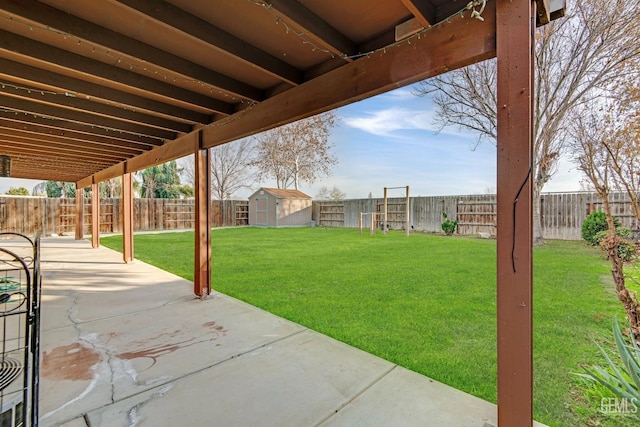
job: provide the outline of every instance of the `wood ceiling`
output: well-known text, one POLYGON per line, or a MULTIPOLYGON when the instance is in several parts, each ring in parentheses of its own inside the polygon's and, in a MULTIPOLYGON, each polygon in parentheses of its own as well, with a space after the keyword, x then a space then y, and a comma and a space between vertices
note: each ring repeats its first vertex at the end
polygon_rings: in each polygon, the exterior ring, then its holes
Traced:
POLYGON ((483 14, 484 20, 470 19, 471 11, 449 18, 466 7, 468 1, 452 0, 52 0, 34 1, 0 0, 0 153, 12 157, 11 177, 76 182, 83 185, 176 158, 345 104, 495 55, 495 6, 489 1, 483 14), (423 28, 437 24, 431 31, 423 28))

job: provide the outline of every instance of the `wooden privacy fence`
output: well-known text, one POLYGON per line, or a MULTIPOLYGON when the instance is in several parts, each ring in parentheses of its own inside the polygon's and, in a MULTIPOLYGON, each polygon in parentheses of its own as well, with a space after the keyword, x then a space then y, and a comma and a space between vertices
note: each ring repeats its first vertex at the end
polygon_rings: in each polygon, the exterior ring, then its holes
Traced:
MULTIPOLYGON (((0 231, 14 231, 33 236, 38 230, 47 234, 58 234, 73 233, 75 229, 76 215, 75 198, 58 198, 12 197, 0 197, 0 231)), ((134 199, 134 210, 133 217, 135 231, 185 229, 194 228, 195 213, 193 200, 170 199, 134 199)), ((212 201, 212 226, 248 225, 248 201, 212 201)), ((100 206, 100 233, 122 232, 121 199, 101 199, 100 206)), ((88 235, 91 231, 91 199, 84 199, 84 233, 88 235)))
MULTIPOLYGON (((440 232, 444 212, 449 220, 458 220, 457 233, 465 235, 485 233, 495 237, 496 209, 495 195, 469 195, 465 196, 446 196, 414 197, 409 200, 410 225, 417 231, 440 232)), ((74 233, 75 227, 75 199, 62 199, 0 196, 0 231, 15 231, 31 235, 41 231, 46 234, 74 233)), ((595 193, 578 192, 574 193, 543 193, 541 204, 544 237, 549 239, 580 240, 583 220, 591 211, 601 209, 603 203, 595 193)), ((194 200, 161 199, 134 199, 134 231, 188 229, 195 227, 194 200)), ((360 213, 380 213, 383 205, 383 198, 338 201, 313 202, 313 220, 320 226, 359 228, 360 213)), ((212 226, 248 225, 249 210, 247 201, 213 201, 212 226)), ((121 232, 121 199, 101 199, 100 228, 101 233, 121 232)), ((622 224, 636 230, 638 226, 626 194, 616 193, 611 195, 610 201, 615 215, 621 220, 622 224)), ((403 198, 388 198, 389 209, 388 226, 393 229, 404 229, 404 205, 407 201, 403 198)), ((91 199, 84 199, 84 232, 89 235, 91 227, 91 199)), ((376 214, 376 227, 382 228, 382 216, 376 214)))
MULTIPOLYGON (((465 235, 485 233, 495 237, 496 231, 496 196, 492 194, 483 195, 410 197, 410 224, 416 231, 440 232, 444 220, 443 213, 447 213, 447 219, 458 220, 457 233, 465 235)), ((582 223, 584 219, 591 211, 601 209, 603 201, 594 193, 577 192, 573 193, 546 193, 541 196, 541 210, 544 239, 580 240, 582 223)), ((379 212, 384 199, 372 198, 340 201, 314 202, 313 219, 319 226, 331 226, 359 228, 360 213, 379 212)), ((610 199, 615 216, 620 218, 622 225, 638 230, 638 226, 626 193, 616 193, 611 195, 610 199)), ((387 219, 389 228, 404 229, 401 208, 387 219)), ((404 206, 405 198, 390 199, 389 204, 404 206)), ((378 227, 383 226, 379 220, 378 227)))

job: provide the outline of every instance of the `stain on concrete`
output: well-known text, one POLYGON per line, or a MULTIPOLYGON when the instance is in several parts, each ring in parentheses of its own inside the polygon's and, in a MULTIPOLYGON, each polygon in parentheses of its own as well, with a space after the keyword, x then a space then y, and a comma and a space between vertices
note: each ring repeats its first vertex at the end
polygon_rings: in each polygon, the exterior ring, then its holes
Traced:
POLYGON ((160 345, 153 347, 139 350, 135 351, 126 352, 118 354, 118 357, 125 360, 130 360, 138 358, 147 358, 151 359, 153 363, 150 367, 156 364, 157 358, 167 354, 172 353, 182 347, 180 344, 174 344, 160 345))
POLYGON ((43 352, 42 361, 40 368, 40 374, 44 377, 56 380, 69 380, 73 381, 80 380, 91 380, 93 377, 93 366, 100 362, 100 355, 95 350, 85 347, 78 343, 74 343, 69 345, 57 347, 49 352, 43 352))
POLYGON ((212 321, 211 322, 207 322, 203 324, 204 327, 209 328, 215 331, 224 335, 226 335, 227 330, 221 325, 216 324, 216 322, 212 321))
POLYGON ((129 360, 140 358, 146 358, 151 359, 152 363, 147 369, 155 365, 160 357, 174 352, 180 349, 207 342, 213 342, 221 336, 226 336, 227 330, 222 326, 213 321, 204 323, 202 326, 213 332, 213 334, 206 334, 200 337, 193 337, 177 342, 173 342, 173 338, 179 337, 183 337, 187 334, 183 330, 179 329, 169 332, 164 332, 154 337, 151 337, 146 340, 133 342, 132 346, 138 347, 137 349, 117 354, 120 359, 129 360), (169 337, 171 342, 159 343, 156 344, 157 341, 164 341, 169 337))

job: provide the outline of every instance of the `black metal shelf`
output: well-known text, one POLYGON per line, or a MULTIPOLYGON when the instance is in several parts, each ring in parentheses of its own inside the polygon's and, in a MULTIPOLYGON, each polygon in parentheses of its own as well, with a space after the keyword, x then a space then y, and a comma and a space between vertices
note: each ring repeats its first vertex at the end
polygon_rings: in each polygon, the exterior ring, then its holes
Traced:
POLYGON ((0 288, 0 426, 38 426, 39 349, 40 311, 40 264, 39 235, 34 240, 20 233, 2 232, 0 236, 0 288))

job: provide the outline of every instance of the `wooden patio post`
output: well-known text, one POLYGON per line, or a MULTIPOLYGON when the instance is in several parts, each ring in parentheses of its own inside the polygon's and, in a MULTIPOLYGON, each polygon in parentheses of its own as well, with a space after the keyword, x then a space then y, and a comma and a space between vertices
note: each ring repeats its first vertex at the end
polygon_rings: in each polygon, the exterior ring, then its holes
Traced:
POLYGON ((211 188, 210 184, 211 176, 210 158, 208 149, 202 149, 202 132, 200 132, 198 137, 199 145, 195 153, 195 217, 195 260, 194 283, 194 294, 204 300, 209 295, 211 286, 211 188))
POLYGON ((124 173, 122 176, 122 211, 123 245, 123 259, 126 264, 134 260, 134 248, 133 233, 134 229, 133 224, 133 182, 131 173, 124 173))
POLYGON ((92 235, 92 247, 95 248, 99 247, 99 243, 100 237, 99 238, 100 222, 100 203, 99 184, 94 182, 92 185, 92 193, 91 197, 92 201, 91 208, 91 215, 92 221, 91 225, 92 235))
POLYGON ((497 25, 497 201, 497 313, 498 401, 498 426, 531 426, 533 421, 532 298, 532 252, 533 236, 532 203, 533 123, 533 78, 535 19, 535 2, 531 0, 498 0, 496 13, 497 25))
POLYGON ((387 215, 388 211, 387 202, 387 187, 384 187, 384 204, 383 209, 384 215, 383 230, 383 234, 387 235, 387 215))
POLYGON ((83 231, 84 227, 84 188, 79 188, 76 184, 76 195, 75 199, 76 203, 75 207, 76 209, 75 234, 75 240, 82 240, 84 237, 83 231))
POLYGON ((405 231, 407 238, 410 234, 410 187, 406 185, 406 191, 405 212, 405 227, 406 231, 405 231))

